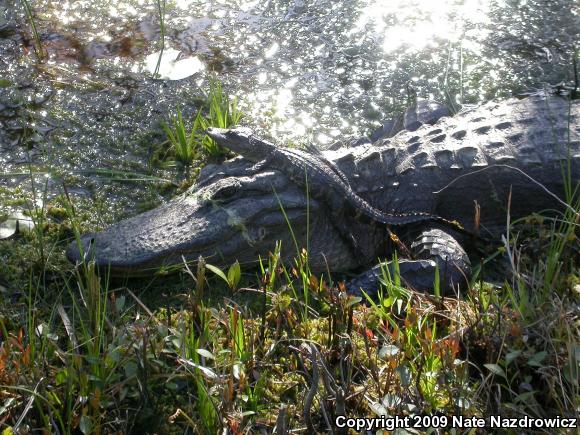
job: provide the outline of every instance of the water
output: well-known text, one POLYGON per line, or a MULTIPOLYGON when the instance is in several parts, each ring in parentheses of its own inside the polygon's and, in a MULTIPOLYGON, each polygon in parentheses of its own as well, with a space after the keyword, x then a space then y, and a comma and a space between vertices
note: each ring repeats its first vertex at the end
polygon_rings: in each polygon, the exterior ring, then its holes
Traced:
POLYGON ((167 2, 164 17, 164 50, 157 78, 153 76, 161 47, 161 31, 158 4, 154 1, 62 1, 40 0, 31 3, 46 60, 37 63, 32 35, 20 0, 0 2, 0 173, 0 200, 13 194, 16 187, 29 191, 30 171, 48 173, 42 180, 52 194, 62 191, 63 182, 74 196, 100 199, 112 214, 136 213, 136 203, 161 199, 159 189, 150 189, 151 183, 119 181, 117 175, 103 176, 104 169, 179 181, 184 176, 179 170, 155 165, 155 153, 164 136, 159 126, 179 106, 188 114, 195 112, 196 100, 214 74, 230 93, 240 97, 247 115, 243 122, 282 142, 311 141, 323 147, 341 138, 367 134, 405 106, 407 98, 406 84, 410 82, 420 98, 434 98, 454 107, 507 96, 572 79, 573 44, 578 41, 579 11, 575 1, 397 0, 206 1, 182 0, 167 2))

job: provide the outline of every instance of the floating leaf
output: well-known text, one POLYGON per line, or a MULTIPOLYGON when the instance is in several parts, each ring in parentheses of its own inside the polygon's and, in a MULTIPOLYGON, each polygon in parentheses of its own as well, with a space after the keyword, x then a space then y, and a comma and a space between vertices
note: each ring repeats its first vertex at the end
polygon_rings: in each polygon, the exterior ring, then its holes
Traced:
POLYGON ((159 78, 166 80, 181 80, 201 71, 205 68, 203 62, 197 57, 190 57, 182 58, 182 52, 171 48, 167 48, 162 52, 156 52, 149 55, 145 58, 146 69, 153 74, 156 72, 159 61, 159 68, 157 72, 159 78))
POLYGON ((16 234, 18 230, 18 220, 13 219, 9 219, 1 223, 0 224, 0 240, 9 238, 16 234))

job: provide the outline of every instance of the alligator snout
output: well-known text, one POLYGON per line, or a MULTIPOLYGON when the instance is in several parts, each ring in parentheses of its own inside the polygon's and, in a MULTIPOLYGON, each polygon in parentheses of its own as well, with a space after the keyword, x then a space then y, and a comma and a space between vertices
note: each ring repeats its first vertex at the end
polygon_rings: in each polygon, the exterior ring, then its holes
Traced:
MULTIPOLYGON (((238 159, 203 175, 198 184, 182 195, 157 208, 122 221, 102 231, 84 235, 79 242, 73 241, 68 248, 67 256, 70 261, 77 263, 84 260, 93 261, 102 269, 114 276, 142 276, 154 274, 158 268, 179 265, 186 261, 196 261, 201 254, 210 263, 223 266, 230 265, 237 260, 242 263, 255 262, 259 257, 266 258, 269 252, 273 252, 277 241, 281 241, 288 256, 295 254, 294 237, 300 246, 305 246, 309 234, 327 234, 332 227, 324 213, 319 213, 320 205, 281 173, 273 171, 250 175, 252 164, 238 159), (289 224, 293 230, 293 237, 288 230, 289 224)), ((328 244, 327 252, 344 250, 338 237, 330 236, 320 245, 328 244)), ((349 266, 351 260, 338 256, 338 261, 349 266)), ((326 266, 321 255, 321 268, 326 266)))

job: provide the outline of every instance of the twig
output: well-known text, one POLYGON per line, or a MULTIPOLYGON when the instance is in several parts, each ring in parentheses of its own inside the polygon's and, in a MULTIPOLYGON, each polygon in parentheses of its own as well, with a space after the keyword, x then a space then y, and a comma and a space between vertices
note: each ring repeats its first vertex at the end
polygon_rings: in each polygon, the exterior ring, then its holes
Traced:
POLYGON ((319 373, 317 361, 315 351, 315 346, 310 343, 308 344, 304 344, 302 348, 307 348, 310 352, 307 357, 311 360, 312 370, 312 374, 310 382, 310 387, 305 397, 304 402, 304 407, 303 416, 309 433, 316 433, 312 422, 311 411, 312 406, 313 402, 318 390, 319 378, 319 373))
POLYGON ((33 391, 33 393, 29 399, 21 415, 12 429, 13 433, 18 433, 20 432, 19 428, 23 421, 26 416, 32 407, 33 404, 37 394, 38 388, 45 378, 43 376, 38 382, 35 387, 33 391))
POLYGON ((281 405, 279 413, 276 422, 274 433, 278 435, 287 435, 288 431, 286 427, 286 418, 287 408, 285 404, 281 405))
POLYGON ((151 321, 152 318, 154 320, 156 324, 160 324, 160 322, 155 316, 141 300, 128 288, 125 288, 125 289, 140 307, 149 315, 151 321))

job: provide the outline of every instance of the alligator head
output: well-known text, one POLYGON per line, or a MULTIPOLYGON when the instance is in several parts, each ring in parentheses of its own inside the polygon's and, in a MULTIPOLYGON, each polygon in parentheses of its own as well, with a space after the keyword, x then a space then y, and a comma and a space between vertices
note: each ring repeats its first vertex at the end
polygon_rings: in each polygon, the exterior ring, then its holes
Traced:
POLYGON ((337 235, 326 210, 279 171, 252 172, 252 163, 238 157, 220 166, 208 166, 202 172, 198 183, 180 196, 157 208, 125 220, 103 231, 84 235, 79 242, 72 242, 67 251, 68 260, 79 262, 83 257, 94 260, 99 267, 109 270, 112 275, 135 276, 151 275, 161 267, 183 264, 183 260, 190 261, 203 256, 209 263, 226 266, 237 260, 243 263, 267 257, 268 253, 273 251, 278 240, 282 241, 283 251, 289 257, 296 257, 296 244, 299 249, 307 246, 308 233, 311 239, 310 248, 311 267, 316 270, 325 270, 327 266, 337 270, 352 268, 354 260, 348 248, 337 235))

